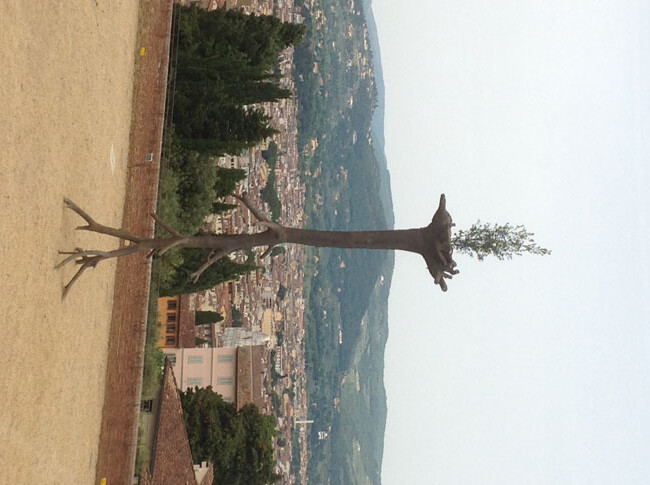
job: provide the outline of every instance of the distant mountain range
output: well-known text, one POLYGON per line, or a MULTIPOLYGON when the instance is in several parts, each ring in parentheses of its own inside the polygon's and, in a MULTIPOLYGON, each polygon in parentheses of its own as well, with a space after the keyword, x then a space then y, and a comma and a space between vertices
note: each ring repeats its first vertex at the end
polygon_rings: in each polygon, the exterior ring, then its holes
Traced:
MULTIPOLYGON (((298 146, 302 153, 300 163, 306 188, 306 227, 335 230, 392 229, 394 221, 389 175, 384 150, 383 121, 384 99, 378 41, 369 1, 356 5, 347 0, 314 0, 301 8, 308 30, 305 40, 296 48, 294 78, 297 86, 298 110, 298 146)), ((383 382, 384 352, 388 332, 387 303, 394 262, 393 252, 309 248, 305 258, 305 345, 309 415, 312 420, 308 474, 311 483, 351 484, 360 483, 381 484, 381 467, 386 416, 386 396, 383 382), (318 440, 318 431, 328 431, 328 439, 318 440)))
POLYGON ((385 113, 385 87, 383 79, 383 75, 380 45, 375 21, 371 6, 373 0, 363 0, 363 6, 371 52, 377 90, 377 106, 374 112, 371 125, 375 151, 375 155, 378 162, 386 169, 381 171, 382 181, 381 193, 382 201, 385 204, 390 227, 394 227, 394 219, 390 179, 385 152, 384 123, 385 113))

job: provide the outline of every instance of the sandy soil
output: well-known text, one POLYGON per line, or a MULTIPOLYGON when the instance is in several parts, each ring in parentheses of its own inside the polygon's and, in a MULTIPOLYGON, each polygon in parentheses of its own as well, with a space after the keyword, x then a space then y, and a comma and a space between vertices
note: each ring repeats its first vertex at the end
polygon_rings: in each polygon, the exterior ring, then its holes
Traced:
POLYGON ((106 372, 109 328, 111 318, 115 265, 107 262, 86 273, 63 302, 61 296, 63 284, 73 275, 74 267, 54 272, 58 249, 71 249, 77 246, 111 248, 118 246, 112 239, 72 230, 82 221, 74 214, 61 208, 64 194, 73 199, 104 224, 121 225, 131 112, 132 80, 138 9, 137 0, 90 0, 30 2, 3 0, 0 9, 0 171, 3 180, 0 189, 0 295, 0 327, 5 337, 0 358, 0 380, 4 389, 0 415, 0 483, 94 483, 106 372))

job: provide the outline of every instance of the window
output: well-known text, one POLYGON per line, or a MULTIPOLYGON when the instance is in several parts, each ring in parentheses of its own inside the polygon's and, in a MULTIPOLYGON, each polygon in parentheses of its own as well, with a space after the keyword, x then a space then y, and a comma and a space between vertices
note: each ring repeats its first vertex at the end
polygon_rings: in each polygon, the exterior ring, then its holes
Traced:
POLYGON ((176 361, 176 355, 172 353, 164 353, 165 356, 171 365, 175 365, 176 361))
POLYGON ((171 324, 173 325, 166 325, 166 334, 175 334, 176 332, 176 328, 177 328, 175 324, 171 324))
POLYGON ((177 308, 177 300, 168 300, 167 303, 167 310, 176 310, 177 308))
POLYGON ((233 378, 231 377, 218 377, 217 380, 217 385, 229 385, 233 384, 233 378))
POLYGON ((199 355, 191 355, 189 356, 188 357, 188 364, 202 364, 203 362, 203 356, 199 355))
POLYGON ((165 344, 168 345, 175 345, 176 343, 176 337, 174 336, 167 336, 165 340, 165 344))
POLYGON ((177 317, 176 313, 168 313, 167 316, 167 322, 175 322, 177 321, 177 317))
POLYGON ((217 360, 218 363, 229 363, 233 362, 234 358, 234 355, 230 354, 219 354, 217 360))
POLYGON ((202 379, 199 377, 190 377, 187 379, 187 383, 188 387, 200 387, 202 383, 202 379))

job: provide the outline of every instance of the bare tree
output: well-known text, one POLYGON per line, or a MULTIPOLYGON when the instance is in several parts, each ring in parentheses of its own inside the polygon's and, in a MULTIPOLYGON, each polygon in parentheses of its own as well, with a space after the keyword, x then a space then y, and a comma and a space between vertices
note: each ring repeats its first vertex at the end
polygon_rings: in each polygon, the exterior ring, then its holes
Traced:
POLYGON ((93 268, 101 261, 146 251, 149 257, 161 256, 171 248, 198 248, 211 250, 206 260, 196 271, 188 276, 194 284, 212 264, 234 252, 259 247, 266 247, 260 258, 265 258, 278 244, 289 243, 318 247, 349 248, 387 250, 402 250, 420 254, 424 258, 427 268, 436 283, 443 291, 447 291, 446 280, 459 273, 452 257, 453 250, 483 259, 489 254, 501 259, 510 259, 515 255, 529 254, 548 255, 550 251, 537 245, 525 227, 520 225, 476 223, 468 230, 458 230, 452 239, 451 229, 454 225, 446 207, 445 195, 441 194, 439 205, 429 225, 419 228, 403 230, 363 231, 325 231, 287 227, 272 221, 257 208, 245 194, 231 194, 250 210, 264 230, 258 233, 229 235, 201 232, 193 236, 182 235, 155 214, 150 214, 164 230, 169 233, 168 237, 146 238, 100 224, 70 199, 64 198, 64 206, 80 215, 88 224, 76 228, 128 240, 131 244, 122 248, 110 251, 76 249, 70 252, 58 252, 67 255, 55 268, 59 269, 68 263, 75 262, 80 268, 64 288, 63 297, 86 269, 93 268))
POLYGON ((319 247, 356 248, 386 250, 402 250, 420 254, 424 259, 427 267, 435 282, 444 291, 448 290, 445 280, 458 273, 452 254, 451 234, 452 220, 446 209, 446 200, 443 193, 440 197, 439 205, 429 225, 419 228, 403 230, 365 231, 324 231, 286 227, 270 220, 245 195, 232 195, 250 210, 264 230, 256 233, 231 235, 200 232, 193 236, 182 235, 155 214, 150 214, 162 228, 169 233, 168 237, 146 238, 100 224, 70 199, 64 198, 64 206, 78 214, 86 221, 87 225, 77 227, 78 230, 84 230, 112 236, 130 241, 130 245, 111 251, 89 250, 77 248, 72 252, 59 252, 68 256, 56 266, 56 270, 73 261, 80 268, 64 288, 64 297, 85 270, 94 267, 102 261, 146 251, 149 257, 160 256, 172 248, 203 248, 212 250, 203 265, 189 277, 196 283, 205 270, 217 261, 233 252, 258 247, 266 247, 262 259, 278 244, 291 243, 319 247))

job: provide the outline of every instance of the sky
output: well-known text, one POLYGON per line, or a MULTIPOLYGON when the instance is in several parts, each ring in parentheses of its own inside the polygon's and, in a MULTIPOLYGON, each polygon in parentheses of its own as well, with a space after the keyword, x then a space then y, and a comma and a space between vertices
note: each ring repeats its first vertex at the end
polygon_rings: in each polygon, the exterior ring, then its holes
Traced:
POLYGON ((388 405, 382 481, 390 484, 646 484, 650 475, 650 325, 648 190, 650 186, 650 2, 626 0, 506 0, 403 1, 373 0, 386 88, 385 134, 397 229, 428 225, 441 193, 446 193, 448 209, 460 229, 478 220, 524 224, 553 255, 523 257, 510 261, 478 261, 457 255, 460 274, 450 281, 447 294, 435 287, 420 256, 398 252, 389 305, 389 327, 385 371, 388 405))

